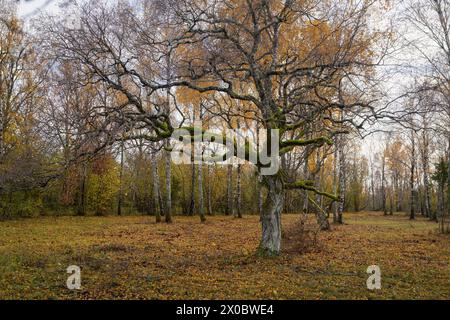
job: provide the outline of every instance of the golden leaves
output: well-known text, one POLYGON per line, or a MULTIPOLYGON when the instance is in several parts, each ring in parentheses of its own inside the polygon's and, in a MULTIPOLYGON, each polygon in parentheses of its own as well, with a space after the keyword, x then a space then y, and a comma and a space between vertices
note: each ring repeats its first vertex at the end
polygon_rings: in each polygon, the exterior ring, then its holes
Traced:
MULTIPOLYGON (((319 249, 301 253, 295 250, 297 239, 290 233, 284 237, 285 250, 280 257, 270 259, 258 257, 255 252, 259 242, 258 216, 248 216, 241 220, 222 216, 210 217, 204 225, 195 218, 177 217, 172 225, 154 224, 152 218, 147 216, 78 218, 74 217, 32 219, 0 223, 0 269, 0 298, 123 299, 312 299, 426 298, 448 299, 448 238, 429 231, 436 229, 434 223, 420 219, 412 225, 401 215, 384 218, 382 213, 347 214, 346 225, 334 227, 334 231, 318 234, 319 249), (365 286, 367 265, 378 263, 383 271, 383 290, 370 293, 365 286), (68 291, 64 286, 66 279, 65 267, 78 263, 82 269, 82 290, 77 292, 68 291)), ((283 228, 288 231, 298 224, 299 215, 283 215, 283 228)))

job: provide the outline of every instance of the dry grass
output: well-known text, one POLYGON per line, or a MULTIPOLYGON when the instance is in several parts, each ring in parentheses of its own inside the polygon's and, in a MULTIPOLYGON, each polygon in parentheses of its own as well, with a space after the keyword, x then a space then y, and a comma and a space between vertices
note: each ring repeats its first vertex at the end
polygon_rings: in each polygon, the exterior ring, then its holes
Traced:
POLYGON ((283 217, 284 237, 284 254, 275 258, 263 258, 255 254, 259 239, 260 227, 256 216, 235 219, 228 217, 212 217, 202 225, 197 218, 176 217, 173 225, 154 224, 152 217, 97 217, 81 218, 73 217, 45 218, 0 222, 0 299, 105 299, 109 298, 132 299, 379 299, 449 299, 449 236, 437 234, 437 224, 420 219, 410 222, 403 214, 384 218, 381 213, 346 214, 346 225, 333 227, 333 231, 316 234, 310 229, 308 235, 296 233, 300 215, 287 215, 283 217), (82 269, 82 291, 70 291, 64 287, 68 275, 64 272, 69 265, 79 265, 82 269), (382 290, 374 292, 366 289, 367 267, 374 264, 380 265, 382 273, 382 290))

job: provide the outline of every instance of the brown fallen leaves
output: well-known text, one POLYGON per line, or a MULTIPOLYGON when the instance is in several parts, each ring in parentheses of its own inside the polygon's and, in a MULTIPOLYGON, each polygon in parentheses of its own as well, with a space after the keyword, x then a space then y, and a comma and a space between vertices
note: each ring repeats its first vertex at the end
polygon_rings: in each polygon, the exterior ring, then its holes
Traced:
POLYGON ((46 218, 0 222, 0 298, 5 299, 178 299, 425 299, 449 299, 449 237, 437 234, 435 223, 420 219, 411 223, 402 213, 387 218, 378 213, 346 214, 346 225, 333 226, 333 230, 312 235, 297 234, 299 215, 283 215, 284 251, 280 257, 264 258, 255 254, 261 234, 257 216, 247 216, 242 219, 221 216, 209 217, 206 223, 200 224, 197 218, 177 217, 172 225, 153 224, 153 218, 145 216, 80 218, 76 217, 46 218), (66 268, 70 265, 79 265, 82 269, 82 291, 70 291, 65 286, 67 277, 66 268), (382 290, 370 291, 366 288, 367 266, 379 264, 382 274, 382 290))

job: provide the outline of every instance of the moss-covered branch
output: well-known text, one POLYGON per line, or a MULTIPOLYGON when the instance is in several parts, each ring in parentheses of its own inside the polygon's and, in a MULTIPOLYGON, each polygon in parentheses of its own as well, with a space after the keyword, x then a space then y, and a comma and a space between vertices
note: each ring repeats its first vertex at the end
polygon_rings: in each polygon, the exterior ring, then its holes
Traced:
POLYGON ((308 180, 304 181, 298 181, 294 183, 289 183, 285 184, 285 189, 289 190, 302 189, 307 191, 311 191, 319 195, 321 195, 329 198, 335 201, 339 201, 339 196, 335 195, 325 192, 319 190, 315 187, 313 186, 313 182, 308 180))
POLYGON ((321 145, 327 144, 332 146, 333 142, 330 138, 322 136, 323 137, 319 137, 311 139, 294 139, 282 141, 280 144, 280 149, 284 150, 287 148, 293 148, 299 146, 306 146, 314 144, 321 145))
POLYGON ((238 145, 238 142, 236 138, 227 136, 226 134, 220 134, 211 132, 206 130, 202 128, 192 127, 182 127, 181 130, 186 130, 191 135, 181 137, 187 141, 193 142, 202 141, 206 138, 208 142, 217 143, 222 145, 226 147, 233 147, 233 150, 229 150, 222 155, 215 155, 211 157, 207 157, 203 156, 195 160, 214 161, 225 161, 232 156, 234 156, 247 161, 251 159, 256 159, 257 163, 260 164, 258 153, 250 146, 250 142, 247 138, 243 145, 238 145), (239 148, 243 148, 244 152, 242 155, 238 153, 239 148))

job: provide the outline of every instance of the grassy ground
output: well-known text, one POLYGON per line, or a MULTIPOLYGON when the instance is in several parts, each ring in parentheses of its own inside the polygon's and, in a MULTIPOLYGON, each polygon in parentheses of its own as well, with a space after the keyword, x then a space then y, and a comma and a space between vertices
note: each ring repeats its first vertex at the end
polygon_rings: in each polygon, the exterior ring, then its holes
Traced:
POLYGON ((248 216, 241 220, 228 217, 210 217, 204 225, 196 218, 176 217, 173 225, 154 224, 152 217, 62 217, 0 222, 0 299, 104 299, 108 298, 177 299, 287 299, 450 299, 449 282, 450 237, 437 234, 437 224, 420 219, 410 222, 403 214, 385 218, 379 213, 346 214, 346 225, 333 227, 333 231, 320 233, 316 239, 299 235, 298 215, 283 216, 284 252, 277 258, 263 258, 255 254, 260 234, 258 217, 248 216), (70 265, 79 265, 82 269, 82 290, 72 292, 66 288, 66 268, 70 265), (374 264, 379 265, 382 273, 382 290, 370 292, 366 287, 367 267, 374 264))

